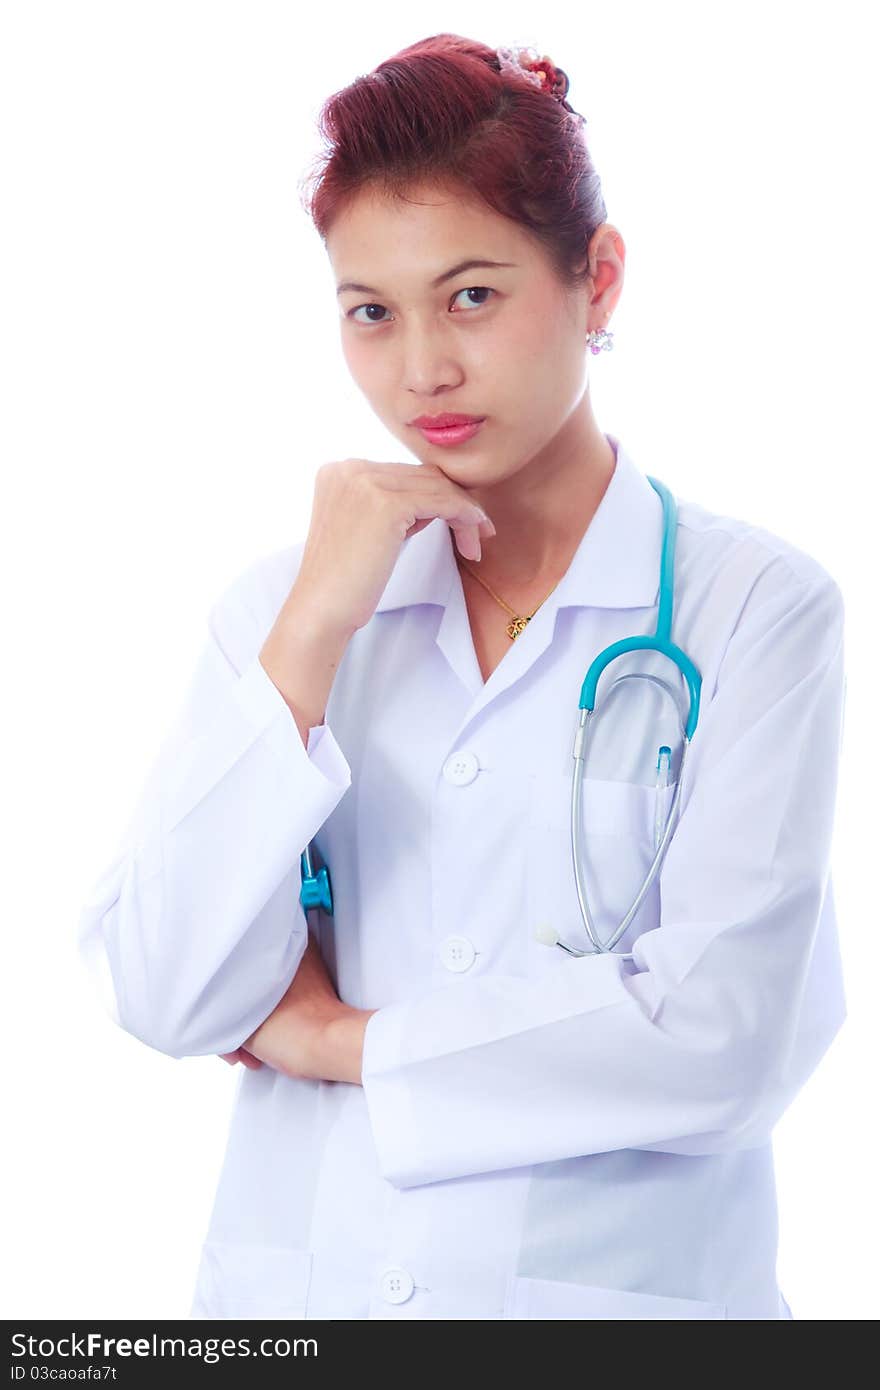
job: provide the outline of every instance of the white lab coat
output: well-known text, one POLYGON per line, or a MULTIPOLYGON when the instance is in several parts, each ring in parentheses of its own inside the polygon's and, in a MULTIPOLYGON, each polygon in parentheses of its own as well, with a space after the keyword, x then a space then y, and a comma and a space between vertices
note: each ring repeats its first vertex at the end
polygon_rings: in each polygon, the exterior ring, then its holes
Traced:
MULTIPOLYGON (((535 928, 549 921, 574 945, 587 945, 570 864, 569 793, 580 684, 594 655, 614 640, 656 628, 662 502, 617 437, 607 435, 618 456, 612 479, 565 576, 484 684, 477 664, 449 527, 439 519, 405 542, 373 619, 351 639, 308 749, 257 655, 298 570, 303 541, 251 565, 215 604, 192 684, 142 795, 127 836, 84 909, 77 939, 115 1020, 128 1032, 173 1058, 231 1052, 247 1038, 284 995, 305 949, 307 925, 299 900, 301 851, 312 838, 331 872, 336 914, 309 913, 342 1000, 376 1012, 366 1026, 362 1086, 241 1068, 224 1164, 196 1278, 191 1317, 626 1319, 791 1317, 776 1280, 777 1220, 771 1133, 846 1018, 829 864, 845 689, 841 590, 819 562, 774 534, 680 499, 672 637, 703 673, 701 717, 685 769, 680 818, 659 879, 618 946, 635 954, 574 957, 536 941, 535 928)), ((606 938, 628 908, 652 855, 657 747, 670 745, 676 781, 682 734, 673 703, 652 680, 616 680, 623 672, 652 672, 675 685, 675 667, 651 653, 619 657, 602 675, 584 789, 584 862, 595 921, 606 938)))

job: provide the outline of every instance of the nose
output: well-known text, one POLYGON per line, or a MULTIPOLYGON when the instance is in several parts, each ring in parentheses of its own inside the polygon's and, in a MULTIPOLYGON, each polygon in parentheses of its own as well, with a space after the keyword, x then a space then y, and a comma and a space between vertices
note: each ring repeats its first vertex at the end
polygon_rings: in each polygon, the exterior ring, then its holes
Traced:
POLYGON ((451 349, 447 334, 435 327, 411 325, 402 336, 401 374, 405 388, 415 395, 427 398, 445 389, 460 385, 462 378, 461 367, 451 349))

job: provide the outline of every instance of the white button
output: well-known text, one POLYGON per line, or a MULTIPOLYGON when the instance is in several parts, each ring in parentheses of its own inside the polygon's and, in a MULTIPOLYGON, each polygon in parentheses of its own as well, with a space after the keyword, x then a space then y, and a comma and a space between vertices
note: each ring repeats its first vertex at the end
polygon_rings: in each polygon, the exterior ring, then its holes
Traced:
POLYGON ((412 1295, 414 1288, 414 1282, 408 1271, 400 1267, 393 1267, 388 1269, 383 1273, 381 1281, 381 1292, 385 1300, 395 1304, 404 1302, 412 1295))
POLYGON ((474 753, 463 750, 455 753, 448 758, 443 769, 444 779, 455 785, 467 785, 475 779, 479 770, 479 761, 474 753))
POLYGON ((476 953, 474 946, 465 936, 453 935, 443 941, 440 948, 440 957, 445 968, 454 972, 466 971, 473 963, 476 953))

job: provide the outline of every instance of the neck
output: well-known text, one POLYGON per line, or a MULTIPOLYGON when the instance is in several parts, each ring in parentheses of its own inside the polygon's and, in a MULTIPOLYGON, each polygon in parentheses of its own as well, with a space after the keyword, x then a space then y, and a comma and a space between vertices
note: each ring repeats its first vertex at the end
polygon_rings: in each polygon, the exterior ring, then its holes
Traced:
POLYGON ((616 465, 614 450, 594 420, 586 393, 584 409, 574 412, 560 432, 516 474, 497 483, 471 489, 471 494, 496 525, 496 535, 482 540, 482 560, 465 562, 504 595, 505 585, 512 590, 553 585, 564 574, 603 497, 616 465))

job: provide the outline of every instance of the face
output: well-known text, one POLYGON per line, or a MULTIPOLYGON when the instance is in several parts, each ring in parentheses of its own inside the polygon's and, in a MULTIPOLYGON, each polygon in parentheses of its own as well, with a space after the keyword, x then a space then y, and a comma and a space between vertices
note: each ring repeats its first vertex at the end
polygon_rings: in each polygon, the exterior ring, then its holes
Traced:
POLYGON ((337 219, 326 240, 336 285, 355 281, 360 288, 343 288, 338 295, 343 354, 353 379, 387 429, 421 461, 435 463, 456 483, 486 491, 517 478, 525 491, 547 477, 547 465, 582 431, 587 380, 587 332, 606 323, 619 286, 619 260, 609 277, 608 265, 582 290, 562 288, 545 250, 522 227, 456 191, 432 185, 409 191, 408 201, 393 200, 369 189, 360 192, 337 219), (412 421, 414 417, 456 412, 486 418, 472 439, 450 446, 429 442, 412 421), (494 266, 474 266, 446 274, 460 263, 476 259, 505 263, 494 266))

